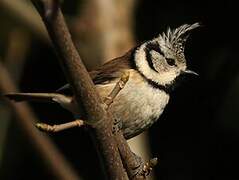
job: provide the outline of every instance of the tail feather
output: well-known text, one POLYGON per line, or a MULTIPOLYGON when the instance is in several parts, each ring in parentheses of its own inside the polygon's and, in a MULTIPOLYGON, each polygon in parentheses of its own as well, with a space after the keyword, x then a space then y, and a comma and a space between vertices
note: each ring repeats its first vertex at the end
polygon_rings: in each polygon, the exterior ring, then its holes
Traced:
POLYGON ((74 101, 72 96, 68 96, 58 93, 10 93, 3 96, 5 96, 11 100, 13 100, 17 102, 24 101, 29 101, 48 102, 54 102, 60 104, 61 106, 74 114, 79 114, 80 112, 78 107, 74 101))
POLYGON ((54 102, 56 98, 57 99, 61 97, 61 96, 63 97, 64 95, 56 93, 11 93, 3 95, 5 96, 11 100, 13 100, 17 102, 24 101, 33 101, 50 102, 54 102))

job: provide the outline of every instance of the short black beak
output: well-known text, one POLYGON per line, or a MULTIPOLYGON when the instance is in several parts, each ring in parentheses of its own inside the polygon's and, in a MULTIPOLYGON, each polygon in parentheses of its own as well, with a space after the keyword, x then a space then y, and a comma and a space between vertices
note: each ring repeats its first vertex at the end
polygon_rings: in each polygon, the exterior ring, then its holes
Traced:
POLYGON ((190 74, 194 75, 199 76, 199 74, 191 70, 185 69, 187 70, 182 71, 183 74, 190 74))

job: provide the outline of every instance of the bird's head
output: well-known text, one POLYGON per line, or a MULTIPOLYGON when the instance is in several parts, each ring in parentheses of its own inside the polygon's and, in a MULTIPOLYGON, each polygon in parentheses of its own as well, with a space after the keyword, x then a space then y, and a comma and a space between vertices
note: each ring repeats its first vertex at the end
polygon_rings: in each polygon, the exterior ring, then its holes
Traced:
POLYGON ((135 58, 135 63, 140 73, 146 78, 158 84, 163 86, 172 84, 179 75, 187 73, 189 74, 193 74, 197 75, 197 73, 187 69, 187 65, 184 53, 185 44, 188 37, 191 31, 192 30, 200 26, 198 22, 191 25, 185 24, 177 28, 172 30, 168 28, 167 32, 161 34, 157 37, 151 40, 144 43, 136 49, 135 58))

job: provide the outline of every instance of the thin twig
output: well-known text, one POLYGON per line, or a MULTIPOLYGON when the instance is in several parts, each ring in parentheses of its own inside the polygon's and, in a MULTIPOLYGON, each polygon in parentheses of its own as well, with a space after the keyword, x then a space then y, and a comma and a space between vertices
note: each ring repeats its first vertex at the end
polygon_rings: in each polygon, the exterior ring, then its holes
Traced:
MULTIPOLYGON (((38 121, 34 114, 29 106, 25 103, 18 104, 6 99, 6 101, 15 112, 18 117, 19 123, 29 138, 29 139, 39 153, 49 169, 50 168, 53 175, 58 179, 67 180, 71 179, 72 180, 78 180, 80 179, 76 172, 67 161, 64 157, 54 145, 48 137, 40 133, 32 124, 38 121)), ((17 88, 15 87, 13 82, 9 74, 5 68, 0 61, 0 92, 4 94, 11 92, 17 92, 17 88)))
MULTIPOLYGON (((73 89, 74 95, 76 96, 76 100, 78 104, 83 104, 84 109, 86 114, 86 123, 91 124, 93 128, 92 132, 98 146, 107 173, 109 179, 127 179, 119 154, 116 143, 113 136, 112 131, 113 118, 104 108, 103 102, 98 94, 90 77, 72 41, 71 36, 67 27, 63 16, 59 7, 54 14, 55 14, 54 18, 47 18, 45 15, 45 9, 38 10, 45 24, 56 51, 60 58, 60 62, 67 78, 73 89)), ((43 7, 45 3, 50 1, 45 0, 31 1, 34 3, 42 3, 43 7)))
POLYGON ((130 72, 129 74, 129 72, 125 72, 125 74, 124 72, 120 79, 115 86, 111 92, 106 98, 105 96, 104 102, 107 106, 106 110, 107 108, 108 110, 108 107, 112 104, 114 99, 118 94, 124 87, 129 79, 130 72))
POLYGON ((42 131, 49 132, 53 133, 61 131, 72 128, 77 127, 82 127, 84 125, 84 121, 82 120, 76 120, 74 121, 62 124, 56 125, 51 125, 43 123, 36 123, 36 127, 40 130, 42 131))

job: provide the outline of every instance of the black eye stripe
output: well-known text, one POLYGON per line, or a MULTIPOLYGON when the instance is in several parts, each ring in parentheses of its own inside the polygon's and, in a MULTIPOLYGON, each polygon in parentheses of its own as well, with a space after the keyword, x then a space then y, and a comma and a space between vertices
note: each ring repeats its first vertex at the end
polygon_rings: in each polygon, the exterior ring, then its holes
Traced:
POLYGON ((158 72, 155 68, 152 61, 152 57, 150 53, 150 50, 152 49, 148 49, 146 46, 145 51, 146 55, 146 59, 150 68, 155 71, 158 72))
POLYGON ((176 66, 175 60, 171 58, 166 58, 164 53, 162 52, 158 43, 156 42, 152 42, 154 43, 149 43, 147 44, 145 49, 146 51, 146 57, 149 65, 153 70, 158 71, 154 68, 153 64, 152 59, 150 52, 152 50, 156 51, 157 52, 163 56, 163 58, 164 56, 167 62, 170 66, 176 66))
POLYGON ((158 43, 150 43, 146 45, 146 49, 147 47, 148 51, 153 50, 157 52, 163 56, 164 56, 164 53, 162 52, 158 43))

